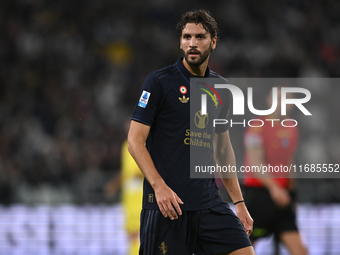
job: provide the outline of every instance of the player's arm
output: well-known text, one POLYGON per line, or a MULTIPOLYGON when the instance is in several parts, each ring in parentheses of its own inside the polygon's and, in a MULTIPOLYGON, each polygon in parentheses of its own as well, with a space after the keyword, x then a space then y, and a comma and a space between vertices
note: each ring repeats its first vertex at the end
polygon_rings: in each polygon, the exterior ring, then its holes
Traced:
MULTIPOLYGON (((281 207, 287 206, 290 202, 290 198, 289 194, 286 189, 283 188, 273 179, 271 177, 268 173, 263 174, 261 173, 256 173, 254 174, 258 176, 258 180, 267 188, 269 192, 271 197, 276 204, 281 207)), ((266 165, 265 160, 265 156, 264 147, 260 144, 249 144, 245 143, 246 150, 246 154, 248 158, 248 161, 251 166, 257 166, 266 165)))
MULTIPOLYGON (((214 139, 214 157, 217 164, 221 166, 226 166, 230 165, 231 167, 236 166, 236 161, 234 151, 232 147, 229 135, 229 131, 225 132, 217 134, 215 134, 214 139)), ((220 176, 233 202, 235 202, 243 200, 242 192, 241 191, 237 176, 237 173, 228 173, 228 176, 220 176)), ((236 213, 243 225, 248 235, 250 235, 252 231, 253 225, 253 220, 250 215, 246 207, 245 203, 239 203, 235 205, 236 213)))
POLYGON ((173 190, 168 187, 160 175, 155 167, 151 157, 145 146, 146 140, 150 131, 150 126, 132 120, 131 122, 130 129, 128 135, 128 149, 130 153, 136 162, 143 173, 145 177, 155 191, 156 200, 160 210, 164 217, 169 216, 172 220, 178 218, 177 212, 180 216, 182 213, 179 204, 184 204, 181 200, 173 190))

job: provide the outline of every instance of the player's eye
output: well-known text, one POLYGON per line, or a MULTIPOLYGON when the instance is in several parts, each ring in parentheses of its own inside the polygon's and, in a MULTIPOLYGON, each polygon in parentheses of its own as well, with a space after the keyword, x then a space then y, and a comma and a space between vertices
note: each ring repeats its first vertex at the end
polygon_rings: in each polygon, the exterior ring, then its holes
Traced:
POLYGON ((186 39, 190 39, 191 36, 189 35, 183 35, 183 38, 186 39))

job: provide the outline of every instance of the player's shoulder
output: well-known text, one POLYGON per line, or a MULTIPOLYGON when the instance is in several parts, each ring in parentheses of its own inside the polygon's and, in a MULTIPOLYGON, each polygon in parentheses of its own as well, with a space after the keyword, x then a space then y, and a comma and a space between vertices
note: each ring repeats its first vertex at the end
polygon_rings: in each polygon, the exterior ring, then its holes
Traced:
MULTIPOLYGON (((230 84, 230 83, 226 78, 211 70, 210 69, 209 78, 218 79, 218 84, 230 84)), ((219 93, 222 93, 221 96, 223 95, 223 97, 229 100, 231 100, 231 93, 229 89, 222 89, 224 90, 219 90, 219 93)))
POLYGON ((144 83, 146 88, 148 88, 154 92, 159 91, 160 93, 167 94, 174 85, 177 84, 178 79, 180 78, 180 74, 177 68, 176 64, 173 64, 154 71, 148 74, 144 83))
POLYGON ((222 80, 220 81, 226 82, 224 83, 229 84, 229 82, 226 78, 211 70, 210 71, 210 77, 213 78, 218 78, 222 80))
POLYGON ((176 63, 171 65, 170 65, 160 69, 154 71, 149 74, 149 76, 151 76, 160 81, 167 78, 177 74, 179 74, 178 67, 177 69, 176 63))

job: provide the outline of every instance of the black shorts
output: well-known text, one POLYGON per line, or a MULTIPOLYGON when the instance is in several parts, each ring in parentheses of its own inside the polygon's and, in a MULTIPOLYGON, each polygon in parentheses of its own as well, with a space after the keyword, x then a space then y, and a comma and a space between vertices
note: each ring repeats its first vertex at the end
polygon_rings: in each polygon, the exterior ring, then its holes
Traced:
POLYGON ((269 193, 267 189, 263 188, 257 188, 247 187, 244 189, 245 197, 245 201, 249 212, 254 221, 253 228, 253 232, 250 238, 253 242, 254 241, 259 238, 268 236, 274 233, 274 237, 278 240, 282 232, 289 231, 297 231, 295 208, 295 199, 292 193, 291 196, 291 203, 287 207, 281 208, 276 205, 271 198, 269 193))
POLYGON ((175 220, 170 220, 169 217, 165 218, 159 210, 153 210, 143 209, 141 215, 141 229, 140 234, 141 238, 140 255, 157 255, 161 254, 172 255, 192 255, 215 254, 234 251, 252 245, 246 233, 241 222, 225 202, 215 207, 209 209, 198 211, 182 211, 182 215, 175 220))

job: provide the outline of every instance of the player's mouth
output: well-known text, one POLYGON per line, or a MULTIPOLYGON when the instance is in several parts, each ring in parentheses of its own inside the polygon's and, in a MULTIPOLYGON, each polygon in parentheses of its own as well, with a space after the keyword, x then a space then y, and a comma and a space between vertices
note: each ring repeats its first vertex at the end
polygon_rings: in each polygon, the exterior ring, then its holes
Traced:
POLYGON ((192 57, 195 57, 199 55, 200 53, 197 51, 188 51, 188 55, 192 57))

